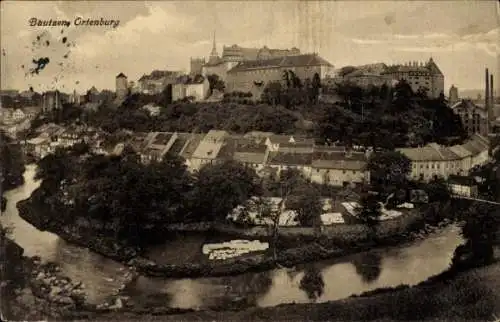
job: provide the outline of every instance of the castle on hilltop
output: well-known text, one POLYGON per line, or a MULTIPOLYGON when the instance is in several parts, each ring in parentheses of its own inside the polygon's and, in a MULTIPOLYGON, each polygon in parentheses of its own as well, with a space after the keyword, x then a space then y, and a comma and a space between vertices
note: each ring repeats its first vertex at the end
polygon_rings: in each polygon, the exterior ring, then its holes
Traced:
POLYGON ((256 60, 260 61, 283 57, 300 55, 301 53, 299 49, 295 47, 288 49, 272 49, 265 46, 261 48, 247 48, 239 46, 235 44, 230 46, 223 46, 223 51, 221 56, 218 55, 215 34, 214 32, 213 39, 213 45, 208 59, 204 58, 190 58, 190 74, 195 75, 200 74, 206 76, 206 75, 215 74, 219 76, 222 80, 226 80, 227 72, 239 63, 246 61, 252 61, 256 60))
POLYGON ((311 54, 302 54, 298 48, 294 47, 290 49, 272 49, 265 46, 261 48, 247 48, 239 46, 235 44, 230 46, 223 46, 223 51, 220 57, 217 50, 215 34, 214 32, 212 49, 208 58, 191 58, 191 67, 190 74, 195 75, 200 74, 204 76, 215 74, 225 83, 227 92, 250 92, 254 98, 258 98, 269 83, 282 81, 284 72, 292 71, 302 81, 312 80, 316 73, 322 79, 333 72, 333 66, 328 62, 315 53, 311 54))
POLYGON ((395 83, 401 80, 405 80, 411 87, 414 92, 426 87, 429 97, 437 98, 444 93, 444 76, 432 57, 426 62, 417 62, 415 61, 402 64, 388 65, 382 63, 378 63, 359 66, 347 66, 340 69, 337 73, 336 77, 326 80, 326 85, 332 85, 339 82, 346 81, 351 82, 361 87, 365 87, 373 85, 378 86, 384 84, 391 86, 395 83))
POLYGON ((402 64, 388 66, 386 70, 381 74, 389 76, 393 81, 406 80, 411 87, 413 91, 416 92, 422 87, 428 89, 428 96, 436 98, 443 94, 444 94, 444 75, 431 57, 427 62, 419 62, 415 61, 402 64))

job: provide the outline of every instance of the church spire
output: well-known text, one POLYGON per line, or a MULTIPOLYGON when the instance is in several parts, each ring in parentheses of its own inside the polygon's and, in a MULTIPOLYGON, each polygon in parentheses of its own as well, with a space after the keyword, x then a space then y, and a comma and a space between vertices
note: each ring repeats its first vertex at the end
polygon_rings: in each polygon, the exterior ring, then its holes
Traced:
POLYGON ((214 29, 213 36, 213 45, 212 50, 210 55, 210 59, 214 59, 218 58, 218 55, 216 45, 216 36, 215 31, 214 29))

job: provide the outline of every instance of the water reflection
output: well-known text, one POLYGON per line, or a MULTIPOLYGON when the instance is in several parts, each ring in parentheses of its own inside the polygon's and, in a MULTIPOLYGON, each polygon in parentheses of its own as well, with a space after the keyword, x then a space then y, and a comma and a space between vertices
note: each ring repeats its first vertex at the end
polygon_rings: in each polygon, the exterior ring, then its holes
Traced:
POLYGON ((380 254, 376 252, 369 253, 364 253, 354 259, 352 263, 353 263, 356 269, 356 273, 361 277, 363 281, 367 283, 371 283, 377 280, 381 273, 382 258, 380 254))
POLYGON ((462 240, 456 226, 431 236, 427 239, 400 247, 396 250, 392 248, 375 250, 370 252, 360 253, 340 259, 317 262, 290 268, 277 269, 263 273, 250 273, 229 277, 202 278, 173 280, 169 279, 140 277, 128 290, 134 294, 168 294, 172 296, 163 304, 170 307, 201 308, 235 305, 235 303, 265 307, 278 305, 284 303, 303 303, 333 301, 379 288, 406 284, 413 285, 445 270, 448 266, 455 248, 462 240))
POLYGON ((305 268, 304 275, 300 282, 300 288, 307 294, 308 298, 315 301, 318 298, 323 294, 325 284, 322 275, 321 271, 317 268, 315 264, 310 264, 305 268))

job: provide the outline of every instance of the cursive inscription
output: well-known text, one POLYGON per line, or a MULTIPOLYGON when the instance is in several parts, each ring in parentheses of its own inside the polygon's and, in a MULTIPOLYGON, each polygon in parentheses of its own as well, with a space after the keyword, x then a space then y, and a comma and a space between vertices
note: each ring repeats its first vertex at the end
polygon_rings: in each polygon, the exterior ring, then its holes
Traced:
POLYGON ((120 20, 113 19, 97 18, 91 18, 77 17, 72 21, 68 20, 48 19, 40 19, 35 17, 31 17, 28 21, 29 26, 34 27, 69 27, 72 25, 79 27, 81 26, 88 27, 107 27, 116 28, 120 25, 120 20))

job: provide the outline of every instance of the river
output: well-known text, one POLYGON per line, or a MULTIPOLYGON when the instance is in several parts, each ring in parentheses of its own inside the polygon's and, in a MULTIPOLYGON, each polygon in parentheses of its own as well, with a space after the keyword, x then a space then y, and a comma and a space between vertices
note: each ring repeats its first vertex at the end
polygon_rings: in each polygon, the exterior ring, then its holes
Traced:
MULTIPOLYGON (((236 298, 240 304, 252 306, 272 306, 284 303, 299 303, 331 301, 383 287, 389 287, 404 284, 414 285, 448 268, 454 249, 462 241, 457 226, 451 226, 436 234, 404 246, 379 249, 334 260, 321 261, 298 266, 292 269, 279 269, 258 273, 249 273, 236 276, 187 279, 172 279, 140 277, 126 288, 125 292, 132 298, 144 303, 150 302, 170 307, 191 308, 202 308, 222 306, 234 303, 236 298), (301 280, 309 280, 305 287, 301 287, 301 280)), ((7 208, 1 219, 3 224, 13 227, 12 238, 25 249, 25 254, 31 256, 38 255, 45 261, 52 261, 59 264, 64 274, 73 279, 82 281, 85 285, 91 302, 98 302, 112 294, 122 283, 124 266, 114 261, 92 252, 85 248, 69 244, 51 233, 39 231, 19 217, 16 205, 18 201, 28 198, 39 184, 33 180, 35 166, 28 166, 25 175, 25 185, 4 194, 8 201, 7 208)), ((165 253, 180 257, 190 249, 190 253, 200 253, 203 242, 198 236, 188 237, 166 246, 165 253)))

